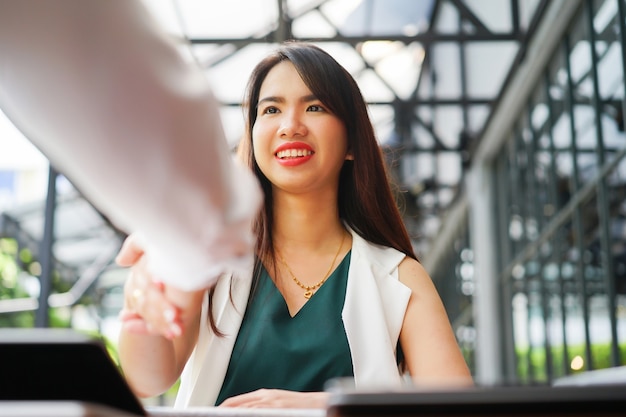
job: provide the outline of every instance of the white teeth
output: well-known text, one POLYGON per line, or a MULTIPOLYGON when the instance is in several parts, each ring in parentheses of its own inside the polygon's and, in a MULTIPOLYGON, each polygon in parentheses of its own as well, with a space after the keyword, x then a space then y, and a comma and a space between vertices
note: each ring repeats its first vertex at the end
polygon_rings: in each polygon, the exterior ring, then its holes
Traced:
POLYGON ((299 149, 287 149, 289 150, 284 150, 277 152, 276 156, 281 159, 287 158, 291 158, 307 156, 312 154, 313 152, 311 150, 299 149))

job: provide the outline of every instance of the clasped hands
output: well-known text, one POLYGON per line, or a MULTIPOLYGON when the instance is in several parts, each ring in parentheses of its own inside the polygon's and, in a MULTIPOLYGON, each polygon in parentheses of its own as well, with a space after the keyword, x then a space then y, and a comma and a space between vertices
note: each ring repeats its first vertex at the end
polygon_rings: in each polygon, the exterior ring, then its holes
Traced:
POLYGON ((116 258, 117 264, 123 267, 130 267, 130 273, 124 285, 124 306, 119 315, 124 330, 130 333, 140 334, 159 335, 171 340, 182 335, 185 323, 192 317, 200 313, 202 300, 205 290, 190 292, 183 291, 168 287, 154 278, 148 269, 144 252, 134 235, 130 235, 124 242, 116 258))

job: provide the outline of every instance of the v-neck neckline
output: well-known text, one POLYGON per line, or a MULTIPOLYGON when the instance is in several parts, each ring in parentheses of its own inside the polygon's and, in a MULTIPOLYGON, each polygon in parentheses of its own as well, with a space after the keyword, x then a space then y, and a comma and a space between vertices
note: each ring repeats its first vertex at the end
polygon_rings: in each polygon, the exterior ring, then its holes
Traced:
POLYGON ((292 316, 289 307, 285 298, 281 292, 265 267, 264 268, 267 275, 267 278, 270 282, 272 292, 275 291, 282 301, 282 305, 287 314, 291 320, 297 319, 301 314, 301 313, 311 302, 324 287, 327 287, 327 283, 336 275, 337 271, 341 268, 348 257, 351 253, 351 249, 349 249, 335 268, 331 273, 328 278, 311 296, 292 316))

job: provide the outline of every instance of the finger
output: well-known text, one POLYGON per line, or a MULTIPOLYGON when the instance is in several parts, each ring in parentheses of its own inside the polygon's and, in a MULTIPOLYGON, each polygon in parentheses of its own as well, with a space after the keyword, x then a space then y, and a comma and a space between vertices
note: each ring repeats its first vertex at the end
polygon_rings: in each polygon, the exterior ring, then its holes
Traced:
POLYGON ((171 340, 178 336, 170 330, 164 332, 160 332, 156 331, 154 327, 148 323, 136 314, 130 313, 123 318, 122 327, 125 332, 133 334, 148 335, 162 336, 171 340))
POLYGON ((247 394, 242 394, 232 397, 231 397, 223 401, 220 405, 220 407, 243 407, 246 402, 246 398, 247 394))
POLYGON ((165 309, 157 307, 150 307, 147 316, 151 317, 147 320, 149 334, 160 335, 170 338, 180 337, 183 333, 183 325, 179 320, 175 320, 178 314, 175 308, 171 307, 165 307, 165 309))
POLYGON ((125 308, 120 311, 120 312, 118 316, 119 320, 123 322, 135 319, 141 319, 140 315, 134 311, 125 308))
POLYGON ((119 252, 116 257, 116 263, 120 266, 124 267, 128 267, 133 265, 143 256, 144 252, 143 248, 139 244, 135 236, 131 234, 125 239, 119 252))
MULTIPOLYGON (((137 263, 133 265, 124 286, 124 291, 125 307, 132 311, 140 313, 145 302, 145 296, 151 289, 152 285, 150 276, 145 267, 145 261, 141 258, 137 263)), ((156 287, 157 291, 161 291, 159 287, 156 287)))
POLYGON ((122 322, 122 327, 126 332, 136 334, 146 334, 163 336, 171 340, 179 335, 176 331, 173 331, 170 324, 170 328, 162 332, 157 331, 154 326, 148 323, 138 314, 132 311, 124 309, 119 313, 119 318, 122 322))
POLYGON ((122 323, 122 327, 125 332, 133 334, 149 334, 147 326, 144 320, 140 318, 133 319, 127 320, 122 323))
POLYGON ((151 285, 147 290, 145 294, 142 308, 140 311, 141 316, 149 325, 149 334, 160 335, 170 338, 182 335, 183 329, 180 311, 166 298, 162 289, 155 285, 151 285))
POLYGON ((173 338, 182 335, 183 326, 182 314, 173 302, 169 300, 164 284, 153 280, 150 274, 147 270, 145 258, 141 258, 132 268, 124 287, 125 301, 125 310, 129 310, 131 313, 123 312, 121 318, 132 317, 133 312, 146 322, 146 330, 149 334, 164 336, 168 338, 173 338))
POLYGON ((262 400, 262 396, 259 394, 259 390, 251 392, 237 395, 229 398, 222 402, 220 406, 227 407, 249 407, 253 404, 255 404, 262 400))

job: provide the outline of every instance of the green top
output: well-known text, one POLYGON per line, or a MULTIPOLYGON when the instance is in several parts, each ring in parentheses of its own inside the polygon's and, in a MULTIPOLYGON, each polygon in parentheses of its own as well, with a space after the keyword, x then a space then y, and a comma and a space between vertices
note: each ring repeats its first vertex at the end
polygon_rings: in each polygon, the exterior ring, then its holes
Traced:
POLYGON ((263 267, 257 288, 245 313, 233 350, 223 385, 216 401, 217 406, 230 397, 262 388, 283 389, 302 392, 323 391, 325 383, 332 378, 353 376, 352 360, 341 315, 345 298, 350 256, 350 251, 331 275, 295 315, 291 317, 284 299, 263 267))

